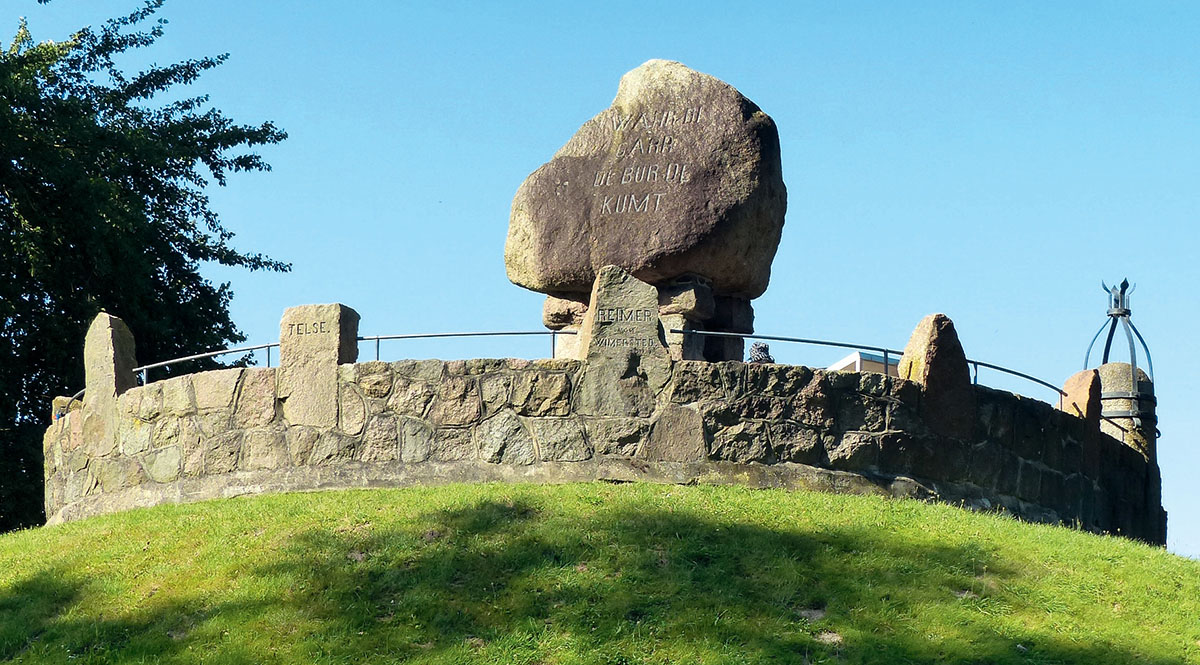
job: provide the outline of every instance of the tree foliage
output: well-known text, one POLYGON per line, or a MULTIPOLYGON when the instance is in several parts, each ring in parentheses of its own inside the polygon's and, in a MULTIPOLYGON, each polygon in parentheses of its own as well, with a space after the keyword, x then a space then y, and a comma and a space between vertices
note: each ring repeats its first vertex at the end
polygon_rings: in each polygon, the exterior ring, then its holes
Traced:
POLYGON ((23 20, 13 41, 0 58, 0 359, 0 428, 46 423, 51 395, 72 393, 83 386, 81 344, 89 321, 102 309, 124 319, 136 335, 139 361, 151 362, 243 341, 227 310, 232 295, 228 283, 214 284, 200 275, 201 266, 210 262, 256 270, 288 270, 288 266, 263 256, 236 250, 205 193, 210 184, 224 185, 232 172, 270 170, 253 148, 282 141, 287 135, 270 123, 240 126, 209 105, 208 96, 171 96, 175 101, 157 103, 154 97, 194 82, 202 73, 221 64, 228 55, 195 59, 126 74, 117 63, 122 54, 151 46, 162 34, 166 22, 153 16, 164 0, 150 0, 128 16, 109 20, 98 29, 82 28, 68 42, 34 42, 23 20))

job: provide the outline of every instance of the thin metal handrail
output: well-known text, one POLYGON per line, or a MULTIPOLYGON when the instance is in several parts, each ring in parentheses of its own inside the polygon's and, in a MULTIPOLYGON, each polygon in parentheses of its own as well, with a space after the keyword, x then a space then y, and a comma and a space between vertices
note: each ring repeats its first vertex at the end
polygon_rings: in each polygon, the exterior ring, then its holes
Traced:
POLYGON ((279 342, 265 344, 224 349, 197 354, 158 362, 134 368, 134 373, 141 373, 143 385, 148 383, 148 370, 188 361, 196 360, 234 353, 247 352, 252 352, 259 349, 266 349, 266 366, 270 368, 270 349, 279 346, 279 342))
POLYGON ((380 342, 384 340, 440 338, 466 337, 505 336, 542 336, 549 335, 551 339, 551 356, 554 357, 557 335, 576 335, 576 331, 548 330, 544 331, 503 331, 481 332, 458 332, 424 333, 366 336, 357 337, 357 341, 375 341, 375 361, 380 360, 380 342))
MULTIPOLYGON (((890 364, 890 356, 902 357, 904 352, 877 346, 856 344, 844 342, 766 335, 746 334, 727 332, 672 329, 668 332, 680 334, 695 334, 709 336, 736 337, 748 339, 758 339, 799 343, 878 352, 883 355, 883 363, 886 369, 890 364)), ((967 363, 975 367, 973 382, 978 384, 978 367, 982 366, 991 369, 1007 373, 1033 382, 1053 390, 1059 394, 1061 407, 1061 398, 1068 394, 1055 385, 1028 374, 982 361, 967 359, 967 363)))

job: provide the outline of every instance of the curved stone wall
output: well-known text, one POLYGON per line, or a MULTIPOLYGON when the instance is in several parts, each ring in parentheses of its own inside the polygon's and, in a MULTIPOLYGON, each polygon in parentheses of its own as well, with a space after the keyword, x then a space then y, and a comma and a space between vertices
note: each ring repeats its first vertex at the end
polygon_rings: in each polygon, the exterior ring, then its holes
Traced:
POLYGON ((599 415, 587 390, 586 361, 523 359, 340 364, 335 369, 336 421, 323 425, 297 424, 284 406, 300 388, 281 388, 276 369, 229 369, 184 376, 125 390, 113 401, 95 400, 58 418, 45 434, 47 515, 53 523, 139 506, 264 492, 476 481, 562 482, 588 480, 727 483, 914 497, 1002 510, 1032 521, 1071 524, 1090 531, 1117 533, 1157 543, 1166 542, 1157 464, 1074 416, 1037 401, 982 387, 974 388, 977 407, 972 436, 955 439, 933 432, 922 415, 922 385, 874 373, 829 372, 798 366, 678 360, 665 362, 664 382, 635 416, 599 415))

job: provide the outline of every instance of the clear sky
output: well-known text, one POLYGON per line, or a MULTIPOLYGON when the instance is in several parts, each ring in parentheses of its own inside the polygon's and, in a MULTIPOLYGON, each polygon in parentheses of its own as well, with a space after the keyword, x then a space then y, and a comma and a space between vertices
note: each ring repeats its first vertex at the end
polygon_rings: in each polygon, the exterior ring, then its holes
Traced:
MULTIPOLYGON (((293 263, 291 274, 253 274, 212 267, 207 276, 234 284, 233 315, 252 343, 275 341, 282 309, 295 304, 342 301, 362 314, 361 333, 539 329, 542 297, 507 282, 502 255, 511 198, 521 181, 555 152, 583 122, 609 105, 621 74, 652 58, 674 59, 733 84, 775 119, 780 132, 789 211, 769 290, 755 303, 758 332, 902 347, 921 316, 941 310, 954 320, 969 357, 1025 371, 1057 384, 1082 367, 1087 343, 1106 317, 1101 281, 1134 281, 1133 319, 1154 352, 1161 437, 1159 447, 1171 551, 1200 558, 1199 416, 1200 356, 1193 341, 1200 326, 1200 231, 1200 3, 1048 3, 1044 2, 828 3, 512 3, 171 0, 160 15, 170 21, 166 36, 142 57, 161 63, 229 51, 231 60, 192 86, 239 122, 273 120, 292 136, 264 153, 274 172, 237 176, 211 199, 240 246, 293 263)), ((136 0, 9 0, 8 31, 25 15, 36 39, 65 39, 75 28, 135 9, 136 0)), ((547 342, 504 339, 386 344, 384 357, 545 356, 547 342)), ((771 345, 777 361, 822 366, 845 354, 817 347, 771 345)), ((984 371, 981 382, 1050 401, 1051 391, 984 371)))

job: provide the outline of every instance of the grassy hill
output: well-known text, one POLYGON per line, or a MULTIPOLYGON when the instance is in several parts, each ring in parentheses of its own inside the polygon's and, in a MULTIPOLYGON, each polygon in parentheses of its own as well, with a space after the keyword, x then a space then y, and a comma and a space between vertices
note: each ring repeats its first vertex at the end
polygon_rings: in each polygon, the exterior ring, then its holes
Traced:
POLYGON ((762 663, 1200 663, 1200 564, 1144 545, 911 501, 732 488, 594 484, 559 486, 473 486, 277 495, 154 508, 0 536, 0 660, 29 663, 384 663, 762 663))

